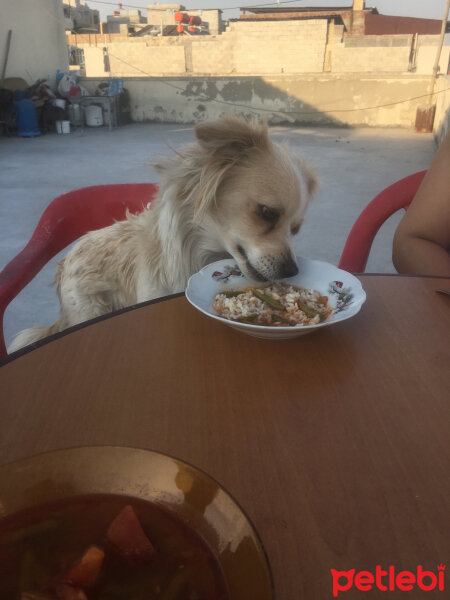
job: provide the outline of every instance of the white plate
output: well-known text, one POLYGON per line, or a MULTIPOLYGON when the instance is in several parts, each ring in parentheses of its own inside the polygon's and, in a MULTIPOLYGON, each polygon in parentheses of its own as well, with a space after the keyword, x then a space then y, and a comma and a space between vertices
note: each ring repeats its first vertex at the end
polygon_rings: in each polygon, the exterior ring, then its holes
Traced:
POLYGON ((251 280, 243 276, 232 258, 219 261, 206 266, 190 278, 185 292, 188 300, 193 306, 208 316, 247 334, 257 337, 271 339, 286 339, 300 336, 322 328, 327 327, 350 318, 358 313, 366 299, 366 295, 359 280, 351 274, 325 262, 297 257, 299 273, 295 276, 282 281, 318 291, 323 295, 328 296, 330 305, 335 309, 332 315, 325 321, 315 325, 305 326, 292 326, 274 327, 235 322, 219 316, 212 307, 214 297, 222 291, 243 289, 248 286, 265 285, 251 280))

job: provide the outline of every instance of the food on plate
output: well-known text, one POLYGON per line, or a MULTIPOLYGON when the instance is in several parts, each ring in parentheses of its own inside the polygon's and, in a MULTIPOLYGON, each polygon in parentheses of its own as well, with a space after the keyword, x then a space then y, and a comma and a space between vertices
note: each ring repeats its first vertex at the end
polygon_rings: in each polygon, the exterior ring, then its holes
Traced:
POLYGON ((315 325, 327 319, 333 313, 333 308, 328 301, 328 296, 321 295, 318 291, 304 288, 296 285, 278 282, 263 287, 259 286, 247 287, 241 290, 225 290, 217 294, 213 300, 213 308, 221 317, 237 322, 257 325, 278 327, 315 325))
POLYGON ((70 498, 34 508, 0 519, 0 600, 229 600, 226 583, 218 562, 204 540, 193 530, 167 509, 145 500, 113 495, 90 495, 70 498))

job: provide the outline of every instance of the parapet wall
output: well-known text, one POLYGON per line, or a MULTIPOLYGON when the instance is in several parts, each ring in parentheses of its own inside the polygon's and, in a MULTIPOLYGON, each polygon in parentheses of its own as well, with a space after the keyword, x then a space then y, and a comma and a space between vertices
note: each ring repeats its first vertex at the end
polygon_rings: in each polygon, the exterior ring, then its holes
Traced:
MULTIPOLYGON (((276 22, 267 21, 253 22, 232 22, 222 35, 196 36, 162 36, 128 37, 121 35, 68 35, 68 43, 84 50, 85 72, 88 77, 114 76, 118 77, 182 75, 191 73, 196 76, 205 75, 223 76, 230 75, 268 75, 330 72, 335 73, 402 73, 431 74, 436 50, 436 36, 391 35, 377 36, 344 36, 343 28, 321 19, 276 22)), ((450 47, 443 48, 439 72, 446 74, 448 69, 450 47)))
MULTIPOLYGON (((219 116, 228 111, 263 116, 273 123, 288 121, 297 123, 410 127, 414 125, 417 107, 427 101, 428 85, 436 51, 437 36, 392 35, 345 36, 342 28, 324 19, 314 20, 231 22, 224 34, 204 36, 172 36, 133 38, 118 36, 69 36, 69 41, 83 49, 88 82, 111 77, 123 77, 132 97, 132 118, 137 121, 154 120, 169 122, 188 123, 219 116)), ((439 72, 447 73, 450 47, 444 47, 439 72)), ((448 107, 450 99, 441 91, 437 97, 448 107)), ((446 110, 439 108, 438 115, 444 114, 446 110)))
MULTIPOLYGON (((137 121, 153 121, 183 123, 190 123, 217 118, 225 114, 237 114, 264 119, 273 124, 287 122, 303 124, 345 126, 410 127, 414 125, 417 106, 425 102, 430 78, 410 75, 388 77, 381 74, 362 77, 358 74, 337 76, 323 74, 319 75, 298 75, 220 77, 163 77, 125 78, 124 85, 130 92, 132 120, 137 121)), ((104 79, 90 78, 82 81, 83 85, 92 91, 104 79)))

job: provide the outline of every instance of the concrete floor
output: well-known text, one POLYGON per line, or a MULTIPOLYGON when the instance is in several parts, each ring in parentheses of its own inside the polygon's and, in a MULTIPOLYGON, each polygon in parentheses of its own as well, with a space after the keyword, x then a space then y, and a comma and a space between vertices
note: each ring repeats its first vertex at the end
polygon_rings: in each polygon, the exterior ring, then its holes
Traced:
MULTIPOLYGON (((177 147, 193 140, 193 127, 152 123, 140 124, 134 123, 111 132, 107 128, 78 130, 66 136, 51 134, 33 139, 0 137, 0 269, 15 256, 27 242, 44 208, 57 195, 84 186, 99 184, 159 181, 149 165, 155 156, 170 152, 164 141, 177 147)), ((315 166, 321 182, 319 193, 310 207, 305 223, 296 241, 296 250, 301 255, 337 264, 351 226, 362 209, 380 190, 404 176, 429 166, 435 150, 432 134, 418 134, 402 129, 345 129, 278 126, 271 131, 276 139, 286 138, 298 154, 315 166)), ((16 333, 26 327, 49 324, 58 317, 58 305, 55 290, 51 285, 55 270, 56 256, 10 305, 5 314, 5 336, 8 344, 16 333)), ((366 272, 395 273, 391 258, 392 236, 402 215, 398 214, 390 218, 379 232, 373 246, 366 272)))

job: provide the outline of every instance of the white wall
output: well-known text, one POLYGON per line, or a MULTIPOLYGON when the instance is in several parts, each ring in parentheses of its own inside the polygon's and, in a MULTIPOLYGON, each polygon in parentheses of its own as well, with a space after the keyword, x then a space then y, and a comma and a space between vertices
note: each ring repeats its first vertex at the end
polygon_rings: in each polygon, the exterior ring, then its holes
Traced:
MULTIPOLYGON (((435 45, 427 46, 422 46, 418 47, 416 63, 417 67, 415 72, 418 74, 426 74, 431 76, 433 66, 436 58, 437 48, 435 45)), ((439 66, 439 72, 444 75, 446 75, 450 64, 450 46, 443 46, 440 57, 439 66)))
POLYGON ((12 37, 7 68, 5 77, 20 77, 26 80, 30 85, 38 79, 45 78, 54 83, 57 69, 68 71, 68 59, 64 25, 63 7, 61 0, 0 0, 0 68, 3 68, 8 30, 12 30, 12 37))

